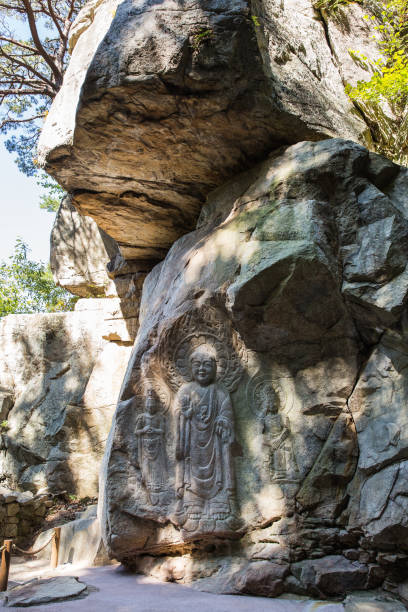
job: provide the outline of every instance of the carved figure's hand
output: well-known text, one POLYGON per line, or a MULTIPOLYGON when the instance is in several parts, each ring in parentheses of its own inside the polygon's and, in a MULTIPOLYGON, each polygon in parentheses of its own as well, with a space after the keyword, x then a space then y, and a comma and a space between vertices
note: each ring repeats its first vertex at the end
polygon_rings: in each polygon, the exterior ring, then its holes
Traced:
POLYGON ((183 415, 187 418, 191 418, 192 413, 192 409, 189 397, 188 396, 184 396, 181 400, 181 407, 183 415))
POLYGON ((222 441, 227 441, 231 436, 231 427, 229 423, 225 420, 224 419, 220 419, 216 421, 215 429, 216 433, 220 438, 221 436, 222 441))
POLYGON ((148 428, 146 425, 145 427, 137 429, 136 431, 136 435, 140 436, 148 432, 148 428))
POLYGON ((279 435, 275 436, 270 440, 268 444, 272 452, 276 451, 289 436, 290 434, 289 430, 285 428, 279 435))

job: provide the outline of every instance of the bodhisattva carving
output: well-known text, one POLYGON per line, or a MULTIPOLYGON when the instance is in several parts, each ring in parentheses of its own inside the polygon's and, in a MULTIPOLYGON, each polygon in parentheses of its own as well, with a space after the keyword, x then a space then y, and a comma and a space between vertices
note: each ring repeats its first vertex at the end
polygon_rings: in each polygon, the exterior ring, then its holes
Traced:
POLYGON ((236 530, 240 525, 237 515, 234 469, 231 449, 234 442, 234 417, 230 392, 238 383, 243 372, 238 354, 233 352, 231 342, 227 340, 225 327, 220 326, 213 312, 182 320, 166 341, 166 356, 173 347, 174 365, 167 366, 171 386, 177 390, 175 409, 177 421, 176 472, 176 492, 178 503, 172 518, 185 535, 212 533, 227 534, 236 530), (180 341, 178 334, 181 330, 186 334, 180 341))
MULTIPOLYGON (((273 383, 260 373, 252 378, 248 386, 247 393, 248 400, 261 425, 261 430, 263 437, 263 445, 265 449, 265 456, 264 465, 268 471, 273 482, 282 483, 294 483, 299 481, 299 473, 294 452, 289 419, 278 410, 282 401, 275 390, 273 383)), ((285 397, 277 381, 276 386, 280 388, 281 395, 285 397)))
POLYGON ((277 404, 272 394, 265 398, 265 411, 263 419, 263 443, 268 449, 266 464, 270 472, 272 481, 277 482, 297 482, 299 479, 299 474, 294 454, 289 422, 287 418, 279 414, 277 404))
POLYGON ((153 506, 161 503, 161 498, 166 491, 167 475, 167 466, 165 444, 165 425, 163 416, 160 412, 161 406, 159 399, 154 389, 150 387, 147 389, 144 406, 144 412, 137 417, 135 434, 138 438, 138 456, 143 482, 147 490, 150 502, 153 506))

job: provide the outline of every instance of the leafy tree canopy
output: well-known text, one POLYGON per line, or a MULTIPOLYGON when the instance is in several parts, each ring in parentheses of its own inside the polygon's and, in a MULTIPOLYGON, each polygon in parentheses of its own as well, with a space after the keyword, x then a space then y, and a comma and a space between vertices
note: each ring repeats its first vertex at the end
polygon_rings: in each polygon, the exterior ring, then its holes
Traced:
POLYGON ((7 262, 0 262, 0 317, 10 314, 45 312, 52 312, 72 310, 77 299, 65 290, 59 287, 54 283, 50 269, 41 262, 36 262, 29 259, 28 254, 29 250, 27 246, 21 239, 17 239, 14 252, 9 258, 7 262))
MULTIPOLYGON (((38 175, 41 181, 48 181, 47 187, 52 186, 50 197, 55 197, 56 183, 39 171, 35 164, 35 151, 42 123, 52 101, 60 89, 68 59, 68 41, 72 24, 85 0, 0 0, 0 133, 7 134, 6 147, 12 153, 17 154, 17 162, 20 170, 29 176, 38 175), (27 29, 27 36, 20 34, 27 29)), ((43 208, 49 209, 51 202, 43 202, 43 208)))

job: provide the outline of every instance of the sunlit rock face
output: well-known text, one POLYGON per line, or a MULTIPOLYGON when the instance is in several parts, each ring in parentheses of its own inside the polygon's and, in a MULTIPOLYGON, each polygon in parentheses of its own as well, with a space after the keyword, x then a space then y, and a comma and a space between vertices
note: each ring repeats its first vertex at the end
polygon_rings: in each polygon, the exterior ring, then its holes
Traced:
POLYGON ((50 266, 55 282, 72 293, 81 297, 101 297, 107 295, 116 295, 115 287, 108 275, 107 264, 120 253, 115 241, 99 228, 92 218, 80 215, 72 204, 70 196, 66 196, 62 201, 56 216, 51 234, 50 251, 50 266))
POLYGON ((147 272, 153 267, 155 261, 149 260, 126 261, 121 255, 117 243, 110 236, 100 229, 91 217, 80 214, 73 205, 71 196, 67 195, 62 200, 52 228, 50 244, 50 265, 55 283, 76 295, 84 298, 93 297, 101 297, 120 298, 120 313, 127 321, 129 328, 130 318, 134 329, 137 324, 137 315, 142 285, 147 272))
POLYGON ((100 513, 106 544, 112 555, 139 571, 217 591, 277 595, 286 590, 328 597, 377 586, 403 569, 408 545, 405 502, 407 498, 405 412, 407 345, 405 315, 408 290, 407 263, 408 225, 405 170, 349 141, 336 139, 315 143, 301 143, 276 152, 259 165, 212 193, 203 209, 197 229, 174 243, 165 260, 147 276, 143 290, 139 330, 107 444, 102 475, 100 513))
POLYGON ((52 493, 66 492, 81 497, 98 495, 98 477, 101 459, 136 331, 137 310, 132 318, 125 318, 118 298, 80 300, 76 306, 76 311, 67 313, 20 315, 10 315, 0 320, 0 388, 3 401, 1 417, 0 471, 2 482, 18 490, 29 491, 47 490, 52 493))
POLYGON ((364 142, 367 128, 344 93, 344 84, 327 40, 324 25, 309 0, 284 3, 278 0, 249 3, 243 0, 179 1, 106 0, 87 4, 74 27, 72 57, 60 92, 48 116, 41 139, 39 155, 47 170, 74 196, 73 203, 81 213, 93 217, 97 224, 118 242, 125 259, 162 259, 175 240, 194 227, 202 204, 209 191, 233 175, 251 166, 279 145, 338 136, 364 142))

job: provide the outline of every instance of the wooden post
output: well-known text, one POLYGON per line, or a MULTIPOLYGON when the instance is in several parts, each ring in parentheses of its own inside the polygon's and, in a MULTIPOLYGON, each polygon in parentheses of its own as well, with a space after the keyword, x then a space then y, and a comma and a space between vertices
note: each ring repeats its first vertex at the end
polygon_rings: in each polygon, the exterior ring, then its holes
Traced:
POLYGON ((12 541, 11 539, 4 539, 4 548, 2 552, 1 558, 0 571, 0 591, 2 592, 7 590, 8 582, 9 570, 11 557, 12 541))
POLYGON ((54 530, 54 535, 53 539, 51 543, 52 548, 51 555, 51 568, 55 569, 58 565, 59 549, 60 543, 60 539, 61 527, 55 527, 54 530))

